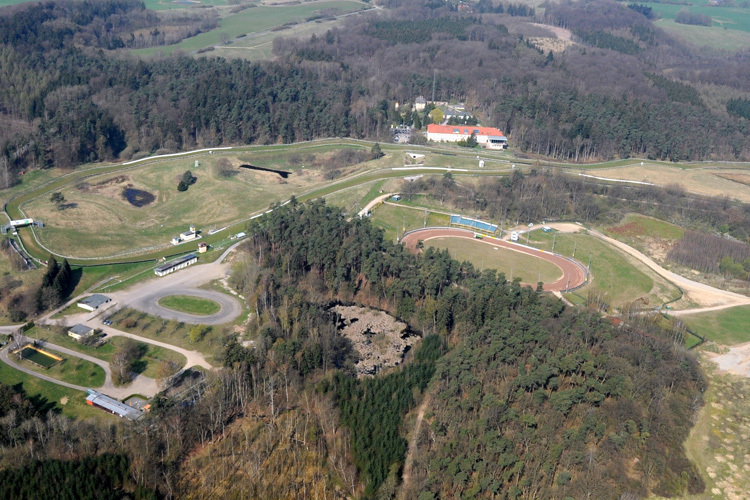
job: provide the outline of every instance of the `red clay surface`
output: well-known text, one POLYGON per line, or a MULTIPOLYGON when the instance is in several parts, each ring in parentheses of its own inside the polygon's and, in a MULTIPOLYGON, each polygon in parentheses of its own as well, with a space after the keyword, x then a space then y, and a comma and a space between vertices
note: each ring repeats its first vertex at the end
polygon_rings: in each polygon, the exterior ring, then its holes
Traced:
MULTIPOLYGON (((521 245, 485 236, 485 238, 480 240, 474 238, 474 233, 467 230, 455 228, 441 228, 439 229, 430 229, 418 230, 408 234, 403 238, 402 243, 412 252, 416 252, 416 245, 419 240, 426 241, 430 239, 442 237, 455 237, 471 239, 491 245, 505 248, 545 260, 554 264, 562 270, 563 276, 555 282, 544 284, 544 291, 563 291, 577 287, 585 283, 586 279, 585 268, 569 260, 546 251, 534 249, 521 245)), ((536 286, 536 284, 524 284, 530 286, 536 286)))

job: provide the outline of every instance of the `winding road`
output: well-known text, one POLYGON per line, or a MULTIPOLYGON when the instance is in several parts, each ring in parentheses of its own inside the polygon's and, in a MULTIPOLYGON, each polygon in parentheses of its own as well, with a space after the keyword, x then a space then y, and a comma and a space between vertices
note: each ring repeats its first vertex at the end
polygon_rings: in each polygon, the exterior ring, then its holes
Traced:
MULTIPOLYGON (((560 268, 563 274, 559 279, 551 283, 544 283, 544 290, 554 292, 569 290, 582 285, 586 282, 586 271, 584 267, 576 262, 555 254, 488 236, 481 239, 476 239, 472 231, 456 228, 426 228, 428 229, 417 230, 406 234, 402 241, 412 251, 416 251, 416 245, 419 240, 425 241, 436 238, 447 237, 454 237, 470 239, 474 241, 478 241, 493 246, 501 247, 548 261, 560 268)), ((535 284, 524 284, 530 286, 535 286, 535 284)))

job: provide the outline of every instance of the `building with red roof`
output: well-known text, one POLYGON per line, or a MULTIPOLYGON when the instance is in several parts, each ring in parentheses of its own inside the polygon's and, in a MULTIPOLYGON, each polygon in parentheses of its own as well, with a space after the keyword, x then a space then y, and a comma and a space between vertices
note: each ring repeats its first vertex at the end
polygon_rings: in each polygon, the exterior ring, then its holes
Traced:
POLYGON ((488 149, 507 149, 507 140, 502 131, 496 128, 465 125, 444 125, 430 124, 427 128, 427 140, 435 142, 456 142, 468 140, 473 133, 478 143, 483 145, 488 149))

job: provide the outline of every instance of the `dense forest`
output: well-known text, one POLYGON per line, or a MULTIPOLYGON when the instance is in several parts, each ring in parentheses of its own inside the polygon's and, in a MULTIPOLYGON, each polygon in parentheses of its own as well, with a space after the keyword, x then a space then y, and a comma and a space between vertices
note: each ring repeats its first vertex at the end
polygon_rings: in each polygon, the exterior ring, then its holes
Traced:
POLYGON ((150 153, 228 144, 289 142, 334 136, 385 139, 391 125, 404 121, 394 102, 409 103, 418 95, 431 95, 434 75, 437 101, 464 101, 483 124, 501 127, 519 151, 579 161, 636 155, 669 160, 750 159, 746 118, 739 104, 750 97, 744 54, 720 56, 685 47, 654 26, 646 13, 609 1, 549 4, 542 19, 516 5, 483 1, 472 14, 456 11, 443 2, 387 2, 388 11, 349 18, 344 26, 305 40, 277 39, 274 44, 276 62, 256 63, 181 55, 142 61, 128 56, 126 47, 168 43, 163 33, 195 33, 211 27, 217 20, 156 16, 136 0, 108 0, 101 2, 56 1, 8 7, 0 11, 0 70, 4 84, 0 90, 0 178, 5 186, 12 184, 15 173, 28 168, 69 167, 85 162, 137 157, 150 153), (571 30, 575 43, 556 54, 539 49, 533 37, 551 34, 533 20, 571 30), (187 26, 183 31, 164 28, 166 22, 187 26))
POLYGON ((246 328, 256 340, 253 348, 243 347, 230 332, 224 338, 223 368, 210 375, 199 398, 185 402, 158 395, 150 414, 135 424, 105 424, 69 420, 48 410, 49 401, 29 401, 9 387, 0 389, 0 419, 5 430, 0 436, 0 463, 9 479, 33 473, 54 483, 64 470, 95 470, 116 489, 147 499, 153 490, 166 498, 234 496, 309 498, 312 493, 329 497, 393 498, 404 487, 408 498, 454 497, 459 495, 525 497, 591 496, 609 498, 657 493, 670 496, 702 491, 702 481, 681 449, 704 384, 696 362, 673 332, 643 323, 638 316, 616 327, 596 313, 571 310, 555 297, 452 260, 446 252, 428 250, 417 256, 383 238, 367 219, 346 220, 341 212, 319 201, 301 205, 294 201, 247 226, 249 238, 235 262, 230 282, 257 312, 246 328), (424 337, 420 345, 406 355, 406 363, 376 377, 355 378, 353 365, 358 353, 339 332, 330 305, 350 303, 379 308, 403 320, 424 337), (427 393, 433 396, 428 406, 429 436, 419 438, 413 476, 407 485, 400 484, 409 431, 403 420, 427 393))

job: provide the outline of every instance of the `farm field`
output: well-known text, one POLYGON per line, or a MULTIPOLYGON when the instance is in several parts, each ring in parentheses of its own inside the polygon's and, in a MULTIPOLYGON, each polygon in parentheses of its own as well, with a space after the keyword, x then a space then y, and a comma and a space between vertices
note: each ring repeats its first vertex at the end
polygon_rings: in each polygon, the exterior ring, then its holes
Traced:
POLYGON ((694 26, 675 23, 673 19, 664 19, 654 22, 654 25, 666 31, 670 34, 680 39, 685 43, 700 47, 706 47, 731 52, 735 52, 747 48, 750 43, 750 32, 738 29, 733 29, 729 22, 716 23, 720 20, 714 16, 714 25, 710 27, 704 26, 694 26))
MULTIPOLYGON (((682 5, 659 3, 645 3, 645 5, 652 7, 653 11, 661 16, 662 22, 656 25, 662 24, 666 20, 673 22, 678 12, 684 9, 691 13, 706 15, 710 16, 713 20, 713 27, 725 28, 728 30, 736 30, 750 32, 750 8, 737 6, 729 7, 710 6, 708 0, 698 0, 690 5, 682 5)), ((690 26, 676 23, 679 26, 690 26)))
POLYGON ((682 316, 679 318, 694 331, 711 341, 724 345, 735 345, 750 342, 750 306, 739 306, 722 310, 682 316))
POLYGON ((19 371, 0 361, 0 381, 5 384, 12 385, 21 384, 29 397, 40 397, 42 403, 46 401, 45 406, 56 411, 60 411, 68 417, 84 419, 93 418, 102 420, 117 421, 118 417, 92 407, 85 403, 86 393, 58 385, 19 371))
POLYGON ((709 196, 728 196, 743 202, 750 202, 750 181, 746 184, 731 180, 727 176, 747 175, 750 180, 750 170, 737 168, 693 168, 645 163, 644 165, 631 165, 619 167, 579 170, 572 167, 569 171, 573 173, 584 173, 604 178, 648 182, 663 186, 672 184, 681 186, 688 191, 709 196))
POLYGON ((552 282, 560 278, 563 273, 558 267, 547 261, 501 247, 494 247, 489 244, 464 238, 436 238, 425 241, 425 247, 431 247, 442 250, 447 249, 451 256, 458 261, 470 261, 476 269, 496 269, 499 273, 504 273, 507 279, 521 278, 524 283, 534 284, 539 281, 546 282, 552 282))
POLYGON ((315 15, 322 10, 333 9, 339 9, 343 13, 356 11, 366 7, 366 4, 351 0, 334 0, 330 1, 315 2, 278 6, 262 6, 246 9, 221 19, 219 27, 207 32, 186 39, 176 45, 154 47, 134 50, 129 52, 143 56, 148 56, 159 53, 167 55, 177 50, 191 53, 205 47, 215 46, 221 43, 223 36, 232 39, 245 34, 261 32, 287 23, 303 21, 315 15))
POLYGON ((196 297, 181 295, 170 295, 159 299, 158 304, 169 309, 196 315, 211 315, 220 311, 221 307, 219 304, 211 300, 196 297))
POLYGON ((534 230, 530 235, 530 245, 539 248, 551 251, 553 242, 555 240, 555 252, 572 258, 575 249, 575 259, 587 266, 591 255, 591 271, 593 278, 592 282, 574 293, 584 298, 591 292, 601 295, 603 301, 614 307, 618 307, 630 302, 638 300, 642 307, 651 308, 680 296, 679 290, 673 285, 648 269, 640 263, 622 254, 604 242, 585 234, 557 234, 556 240, 553 234, 534 230))

